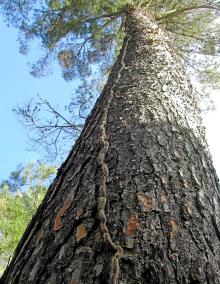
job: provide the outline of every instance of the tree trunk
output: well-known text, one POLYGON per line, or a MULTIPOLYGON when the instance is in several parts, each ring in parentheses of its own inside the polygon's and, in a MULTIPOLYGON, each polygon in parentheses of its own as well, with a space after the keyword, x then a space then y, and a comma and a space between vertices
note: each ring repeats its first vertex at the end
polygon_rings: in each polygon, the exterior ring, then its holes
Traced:
POLYGON ((87 122, 83 132, 66 161, 61 167, 42 204, 26 231, 16 251, 15 256, 3 275, 1 283, 33 283, 52 284, 119 283, 123 284, 144 283, 164 284, 181 283, 220 283, 220 245, 219 206, 220 198, 217 177, 207 147, 199 113, 192 95, 192 88, 183 71, 173 44, 166 34, 145 12, 138 9, 127 10, 126 35, 122 49, 109 77, 108 81, 87 122))

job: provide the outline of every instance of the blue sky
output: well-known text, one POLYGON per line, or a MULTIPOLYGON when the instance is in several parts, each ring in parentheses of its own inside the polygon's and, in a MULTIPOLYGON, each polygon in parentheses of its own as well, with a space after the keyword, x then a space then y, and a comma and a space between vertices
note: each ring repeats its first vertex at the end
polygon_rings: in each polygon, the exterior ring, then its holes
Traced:
POLYGON ((8 178, 11 171, 15 170, 18 164, 25 164, 33 160, 37 160, 43 156, 39 153, 31 151, 27 151, 28 146, 27 130, 18 121, 12 110, 16 105, 24 103, 37 96, 38 93, 41 97, 48 99, 53 104, 62 106, 66 105, 74 89, 74 82, 69 83, 65 82, 58 67, 55 68, 55 72, 51 75, 45 78, 37 79, 29 74, 28 62, 33 62, 40 56, 37 48, 31 50, 30 55, 26 56, 19 54, 19 45, 17 41, 18 33, 14 28, 8 28, 0 17, 1 46, 0 44, 0 112, 1 116, 0 129, 1 138, 0 157, 0 180, 8 178))

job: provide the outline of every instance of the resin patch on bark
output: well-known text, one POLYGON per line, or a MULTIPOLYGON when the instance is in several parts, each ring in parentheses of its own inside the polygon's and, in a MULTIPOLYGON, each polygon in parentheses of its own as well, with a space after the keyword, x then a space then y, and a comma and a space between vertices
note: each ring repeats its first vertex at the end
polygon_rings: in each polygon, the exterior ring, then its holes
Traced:
POLYGON ((54 229, 55 231, 60 230, 63 226, 61 220, 62 216, 66 213, 67 210, 70 206, 72 202, 72 200, 69 196, 66 201, 64 203, 63 207, 61 208, 56 216, 54 224, 54 229))
POLYGON ((139 225, 138 217, 136 213, 133 213, 130 218, 127 226, 127 235, 130 236, 134 235, 136 231, 140 228, 140 223, 139 225))
POLYGON ((74 276, 71 282, 71 284, 78 284, 77 278, 74 276))
POLYGON ((87 230, 84 224, 82 224, 78 226, 77 229, 76 236, 76 240, 79 241, 87 236, 87 230))

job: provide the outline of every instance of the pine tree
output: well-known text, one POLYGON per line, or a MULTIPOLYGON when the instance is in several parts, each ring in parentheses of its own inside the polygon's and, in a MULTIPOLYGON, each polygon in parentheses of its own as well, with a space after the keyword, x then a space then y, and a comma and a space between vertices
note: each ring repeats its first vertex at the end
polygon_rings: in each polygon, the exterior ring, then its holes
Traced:
MULTIPOLYGON (((155 18, 145 7, 130 5, 119 11, 126 17, 124 42, 116 62, 112 68, 106 85, 91 114, 87 119, 84 129, 65 162, 61 167, 44 200, 28 227, 18 246, 14 257, 2 278, 2 283, 159 283, 220 283, 220 269, 219 265, 220 249, 219 203, 220 199, 218 181, 206 143, 202 124, 196 101, 192 94, 192 87, 183 70, 176 45, 167 34, 160 21, 187 11, 186 7, 163 12, 163 1, 151 1, 147 4, 160 2, 162 13, 155 18)), ((111 11, 111 15, 118 15, 118 11, 111 11)), ((178 5, 181 1, 169 1, 178 5)), ((192 14, 187 14, 189 18, 193 18, 192 14)))
POLYGON ((40 42, 41 58, 31 66, 31 74, 37 77, 45 76, 51 73, 54 60, 58 62, 65 80, 70 81, 76 78, 82 81, 79 87, 74 90, 68 108, 62 111, 53 107, 55 102, 49 102, 40 97, 19 107, 15 111, 19 118, 28 129, 29 140, 35 150, 38 145, 40 150, 46 150, 46 155, 53 158, 62 157, 72 143, 78 137, 87 116, 100 93, 100 88, 104 86, 107 77, 122 45, 124 34, 126 5, 132 2, 148 12, 175 42, 176 50, 183 63, 188 75, 200 82, 202 86, 198 88, 198 84, 194 84, 194 93, 199 99, 199 106, 202 110, 211 108, 211 101, 209 97, 210 88, 219 87, 219 41, 220 27, 218 18, 220 5, 218 1, 202 0, 187 0, 183 1, 175 0, 115 0, 98 0, 94 1, 80 0, 63 1, 55 0, 50 1, 42 0, 33 1, 7 0, 0 0, 0 10, 4 15, 8 25, 13 25, 19 29, 20 52, 25 55, 29 52, 31 40, 36 39, 40 42), (45 118, 45 111, 51 115, 45 118))

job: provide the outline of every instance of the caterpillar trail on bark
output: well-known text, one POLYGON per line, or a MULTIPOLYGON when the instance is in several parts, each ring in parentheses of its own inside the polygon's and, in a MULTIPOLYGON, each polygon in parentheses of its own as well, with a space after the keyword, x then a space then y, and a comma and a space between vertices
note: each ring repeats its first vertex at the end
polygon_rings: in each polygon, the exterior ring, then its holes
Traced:
POLYGON ((126 42, 124 48, 120 64, 122 64, 118 72, 118 75, 113 85, 112 85, 106 105, 104 109, 99 130, 99 141, 102 147, 98 155, 98 162, 100 166, 101 170, 101 174, 99 191, 98 204, 98 212, 100 220, 101 226, 101 230, 103 234, 104 241, 113 249, 114 253, 112 260, 112 267, 111 274, 110 278, 111 284, 117 284, 119 276, 120 268, 119 262, 123 254, 123 250, 121 246, 116 244, 112 239, 109 232, 107 225, 107 217, 105 213, 105 208, 107 199, 106 198, 106 194, 107 188, 106 184, 109 173, 108 169, 108 165, 104 162, 109 149, 109 142, 107 141, 106 130, 106 126, 108 118, 108 113, 112 100, 114 96, 114 92, 113 90, 114 86, 118 84, 121 77, 121 74, 124 69, 126 69, 125 62, 124 62, 127 50, 128 43, 131 37, 128 37, 126 42))

